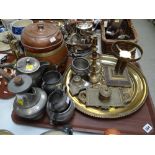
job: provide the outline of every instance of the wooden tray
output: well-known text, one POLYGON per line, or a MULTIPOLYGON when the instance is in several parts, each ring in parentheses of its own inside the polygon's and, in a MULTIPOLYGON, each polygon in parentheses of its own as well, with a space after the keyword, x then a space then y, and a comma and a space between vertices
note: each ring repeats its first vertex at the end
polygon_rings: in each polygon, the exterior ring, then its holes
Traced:
MULTIPOLYGON (((155 109, 151 99, 150 94, 149 94, 143 106, 136 112, 131 115, 127 116, 123 118, 113 119, 102 119, 90 117, 89 116, 82 113, 75 109, 75 113, 72 119, 67 125, 70 125, 75 131, 90 132, 100 134, 104 134, 105 129, 114 128, 120 131, 122 135, 123 134, 127 134, 142 135, 148 134, 143 129, 143 126, 148 123, 153 127, 152 131, 149 134, 155 134, 155 109)), ((57 127, 53 125, 49 125, 49 120, 46 112, 43 118, 37 121, 31 121, 18 117, 13 111, 11 116, 13 121, 18 124, 31 126, 38 127, 49 128, 53 128, 57 127)), ((67 66, 71 63, 72 59, 70 57, 68 60, 67 66)), ((62 128, 63 124, 62 126, 57 126, 58 128, 62 128)), ((139 68, 139 64, 135 63, 139 68)))
MULTIPOLYGON (((83 114, 80 112, 76 110, 75 113, 74 117, 72 119, 68 124, 69 125, 76 131, 90 132, 94 133, 103 134, 105 130, 110 128, 114 128, 120 131, 122 135, 123 134, 128 134, 143 135, 147 134, 143 129, 143 126, 147 124, 147 123, 151 125, 154 128, 148 134, 155 134, 155 111, 154 106, 151 99, 150 95, 149 95, 144 105, 135 113, 129 116, 119 119, 114 119, 116 120, 110 119, 101 119, 93 118, 83 114)), ((15 123, 20 124, 31 126, 47 128, 52 128, 56 127, 53 125, 49 125, 49 121, 47 115, 45 114, 43 118, 37 121, 30 121, 23 119, 19 117, 13 112, 12 113, 12 119, 15 123)), ((63 126, 57 126, 61 128, 63 126)))

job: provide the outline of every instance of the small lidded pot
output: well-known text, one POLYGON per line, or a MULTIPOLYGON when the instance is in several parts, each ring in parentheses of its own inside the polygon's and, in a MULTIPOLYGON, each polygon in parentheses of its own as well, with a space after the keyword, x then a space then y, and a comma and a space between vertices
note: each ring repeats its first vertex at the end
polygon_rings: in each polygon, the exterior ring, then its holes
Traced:
POLYGON ((50 120, 50 124, 60 124, 68 122, 73 116, 75 108, 74 104, 73 103, 70 99, 69 96, 68 98, 64 91, 60 89, 57 89, 49 95, 46 109, 50 120))
POLYGON ((62 76, 60 72, 53 70, 47 72, 43 75, 42 79, 43 83, 42 84, 42 89, 44 89, 47 94, 49 94, 54 91, 54 90, 58 88, 62 88, 62 76))
POLYGON ((106 86, 100 86, 99 89, 99 99, 102 101, 111 99, 110 98, 111 94, 111 90, 106 86))

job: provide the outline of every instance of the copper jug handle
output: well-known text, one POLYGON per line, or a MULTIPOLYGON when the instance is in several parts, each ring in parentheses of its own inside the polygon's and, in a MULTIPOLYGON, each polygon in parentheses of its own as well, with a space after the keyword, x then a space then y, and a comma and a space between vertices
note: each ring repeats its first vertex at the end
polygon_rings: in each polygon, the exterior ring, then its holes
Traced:
POLYGON ((41 31, 44 29, 44 22, 43 21, 39 21, 37 25, 38 26, 38 30, 41 31))

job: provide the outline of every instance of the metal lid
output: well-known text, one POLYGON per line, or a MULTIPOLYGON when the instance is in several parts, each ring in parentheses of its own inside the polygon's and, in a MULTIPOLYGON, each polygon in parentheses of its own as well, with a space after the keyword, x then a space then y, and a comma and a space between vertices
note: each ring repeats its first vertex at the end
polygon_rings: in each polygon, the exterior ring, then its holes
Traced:
POLYGON ((58 33, 59 30, 55 25, 41 21, 40 21, 37 23, 32 24, 27 27, 26 27, 25 31, 27 32, 29 36, 34 37, 47 37, 55 34, 58 33))
POLYGON ((8 90, 13 93, 16 94, 25 92, 29 90, 29 89, 32 85, 32 78, 30 76, 22 74, 23 75, 19 75, 12 79, 8 84, 8 90))
POLYGON ((36 71, 40 68, 40 62, 36 59, 32 57, 26 57, 19 59, 17 62, 17 70, 21 72, 22 73, 32 73, 36 71))
POLYGON ((109 88, 106 86, 100 86, 99 89, 99 93, 102 97, 109 98, 111 96, 111 92, 109 88))
POLYGON ((78 83, 82 81, 82 80, 81 76, 76 75, 76 76, 73 77, 73 80, 74 82, 80 84, 78 83))

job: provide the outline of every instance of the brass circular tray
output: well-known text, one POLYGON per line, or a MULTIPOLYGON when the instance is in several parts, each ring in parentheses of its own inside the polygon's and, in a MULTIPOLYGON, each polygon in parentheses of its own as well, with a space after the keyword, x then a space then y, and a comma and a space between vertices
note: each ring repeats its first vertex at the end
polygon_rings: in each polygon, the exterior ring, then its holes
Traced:
MULTIPOLYGON (((68 96, 72 99, 75 104, 76 108, 83 113, 93 117, 102 118, 118 118, 126 116, 131 114, 137 111, 145 102, 146 98, 148 94, 148 87, 144 76, 138 68, 133 64, 129 63, 127 67, 128 67, 128 70, 130 78, 132 83, 132 87, 131 88, 133 93, 132 94, 132 99, 125 107, 115 108, 111 107, 110 109, 106 110, 100 109, 102 108, 90 107, 86 107, 86 105, 80 101, 77 97, 73 97, 70 92, 69 89, 69 85, 72 73, 70 66, 67 70, 64 76, 64 82, 68 96)), ((102 55, 100 59, 100 62, 107 65, 115 65, 117 60, 115 57, 108 55, 102 55)))

